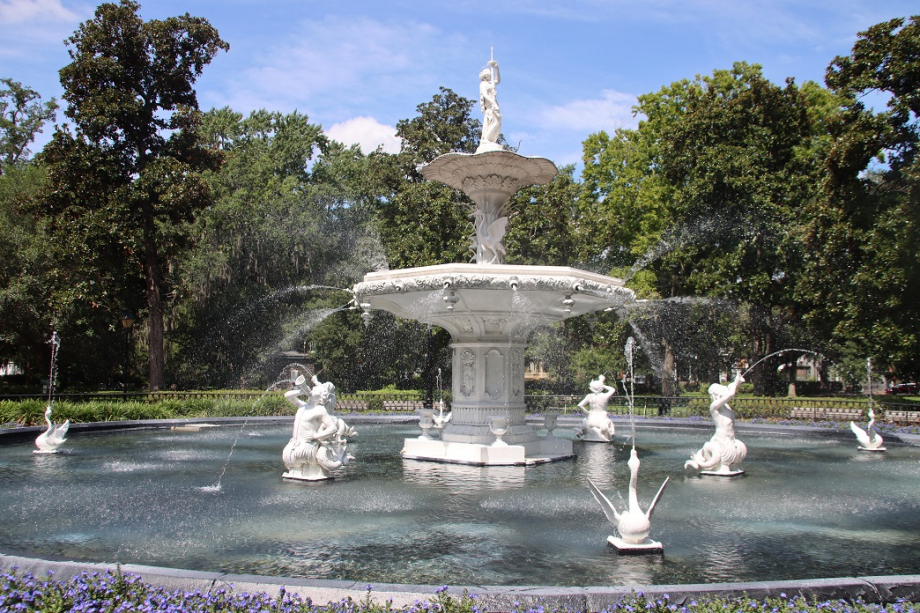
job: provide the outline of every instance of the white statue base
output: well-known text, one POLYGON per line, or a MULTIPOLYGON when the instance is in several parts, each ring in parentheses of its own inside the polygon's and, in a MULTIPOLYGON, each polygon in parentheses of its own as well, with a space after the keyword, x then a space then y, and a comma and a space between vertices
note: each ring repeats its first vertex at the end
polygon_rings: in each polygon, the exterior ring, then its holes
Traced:
POLYGON ((660 542, 647 538, 643 542, 637 543, 629 543, 615 536, 608 536, 607 543, 614 547, 621 553, 658 553, 663 552, 663 547, 660 542))
POLYGON ((869 448, 871 447, 858 446, 858 450, 862 451, 875 452, 882 452, 887 451, 887 448, 885 447, 869 448))
POLYGON ((723 466, 722 469, 715 471, 706 470, 702 470, 697 474, 710 476, 729 477, 733 477, 742 475, 746 474, 744 470, 736 469, 733 470, 723 466))
POLYGON ((528 466, 566 459, 574 458, 571 441, 566 439, 542 438, 523 444, 507 444, 503 445, 456 442, 439 440, 405 439, 401 454, 403 458, 427 461, 485 466, 528 466))
POLYGON ((334 476, 328 471, 317 465, 305 465, 300 470, 294 469, 282 474, 283 479, 306 481, 317 481, 334 479, 334 476))

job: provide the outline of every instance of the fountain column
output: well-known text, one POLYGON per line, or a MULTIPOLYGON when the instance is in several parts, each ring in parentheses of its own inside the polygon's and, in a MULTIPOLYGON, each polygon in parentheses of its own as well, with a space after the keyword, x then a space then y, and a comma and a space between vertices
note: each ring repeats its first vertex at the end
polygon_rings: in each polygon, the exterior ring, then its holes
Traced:
POLYGON ((567 318, 618 306, 635 299, 619 279, 567 267, 505 265, 503 240, 510 214, 508 201, 521 188, 549 183, 559 171, 549 159, 523 156, 497 145, 501 119, 493 88, 499 81, 496 63, 490 62, 490 69, 482 72, 481 103, 488 112, 482 147, 475 154, 453 153, 442 155, 420 170, 425 178, 463 191, 475 204, 471 211, 475 232, 470 249, 475 253, 475 264, 447 264, 404 270, 371 272, 354 289, 357 303, 364 309, 366 321, 372 309, 382 309, 403 317, 442 327, 451 334, 453 355, 452 418, 442 431, 440 440, 406 439, 402 456, 414 459, 488 465, 526 465, 572 457, 572 441, 553 437, 540 438, 525 422, 524 357, 528 335, 539 326, 555 323, 567 318), (497 438, 492 428, 493 418, 505 418, 508 425, 497 438))

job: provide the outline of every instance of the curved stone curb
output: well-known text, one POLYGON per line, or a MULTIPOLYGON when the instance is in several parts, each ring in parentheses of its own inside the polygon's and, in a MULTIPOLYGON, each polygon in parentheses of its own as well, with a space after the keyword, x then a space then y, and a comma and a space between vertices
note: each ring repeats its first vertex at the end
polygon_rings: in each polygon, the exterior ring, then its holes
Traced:
MULTIPOLYGON (((602 611, 641 593, 651 600, 667 596, 672 604, 681 605, 710 596, 756 598, 801 596, 809 600, 861 600, 872 603, 890 603, 902 599, 915 602, 920 600, 920 575, 896 576, 705 584, 645 586, 577 587, 531 586, 450 586, 449 594, 456 597, 465 592, 476 596, 482 610, 497 612, 541 606, 571 611, 602 611)), ((437 586, 402 584, 364 584, 346 581, 316 580, 229 574, 130 564, 120 565, 121 572, 139 575, 147 583, 172 591, 208 591, 222 589, 238 592, 262 592, 278 597, 282 585, 288 593, 295 593, 318 604, 336 602, 346 598, 361 600, 370 592, 372 598, 379 603, 389 601, 397 608, 408 607, 416 602, 433 599, 437 586)), ((71 561, 54 561, 0 553, 0 567, 32 573, 36 578, 45 578, 51 571, 56 580, 65 581, 83 572, 115 571, 119 565, 112 563, 83 563, 71 561)))

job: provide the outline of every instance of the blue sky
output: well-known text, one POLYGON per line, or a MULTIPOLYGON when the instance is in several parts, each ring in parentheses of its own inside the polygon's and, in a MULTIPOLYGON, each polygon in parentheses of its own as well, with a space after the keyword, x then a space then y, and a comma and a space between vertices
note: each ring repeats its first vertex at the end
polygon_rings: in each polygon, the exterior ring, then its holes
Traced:
MULTIPOLYGON (((187 13, 208 19, 230 45, 230 52, 219 54, 196 85, 201 109, 228 106, 243 114, 259 108, 305 113, 337 140, 360 143, 366 151, 381 143, 390 151, 398 150, 393 128, 398 120, 415 116, 415 106, 429 100, 443 85, 472 100, 478 97, 478 73, 488 59, 492 46, 503 77, 498 89, 505 137, 524 155, 548 157, 560 165, 579 162, 582 142, 590 133, 634 124, 631 109, 638 95, 654 91, 671 82, 731 66, 736 60, 762 64, 766 77, 779 85, 787 78, 821 81, 832 58, 850 52, 857 33, 878 22, 920 13, 916 0, 644 0, 453 0, 449 2, 386 0, 149 0, 141 3, 141 16, 149 20, 187 13)), ((0 77, 14 79, 38 91, 46 99, 62 95, 57 73, 69 60, 63 41, 85 20, 91 18, 96 4, 69 0, 0 0, 0 77)), ((33 151, 51 136, 48 127, 33 151)))

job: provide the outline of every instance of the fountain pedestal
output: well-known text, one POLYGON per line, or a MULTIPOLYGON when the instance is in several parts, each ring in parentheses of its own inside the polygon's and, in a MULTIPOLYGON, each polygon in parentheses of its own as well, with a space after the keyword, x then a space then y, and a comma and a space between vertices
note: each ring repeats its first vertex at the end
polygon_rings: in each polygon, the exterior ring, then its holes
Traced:
POLYGON ((558 172, 555 164, 544 158, 523 156, 501 149, 495 140, 484 132, 483 139, 494 143, 476 154, 450 153, 440 156, 420 170, 426 179, 439 181, 464 192, 475 204, 471 212, 475 231, 471 249, 475 254, 476 264, 449 264, 412 269, 369 273, 353 290, 367 322, 373 308, 447 329, 453 340, 452 418, 442 431, 440 440, 406 439, 402 454, 405 458, 480 465, 527 465, 573 457, 571 441, 552 437, 540 438, 525 421, 524 376, 524 352, 528 335, 539 326, 634 301, 634 293, 624 288, 621 280, 568 267, 518 266, 503 265, 505 250, 503 239, 510 215, 508 204, 513 194, 523 187, 548 183, 558 172), (496 418, 502 422, 501 432, 495 429, 496 418))
POLYGON ((528 335, 537 327, 572 317, 617 306, 633 300, 633 294, 616 278, 567 267, 470 264, 447 264, 420 268, 369 273, 354 289, 358 301, 366 310, 381 309, 402 317, 445 328, 452 337, 452 417, 442 430, 440 440, 407 439, 402 454, 405 458, 482 465, 528 465, 573 457, 571 440, 540 436, 525 421, 524 354, 528 335), (509 422, 501 438, 508 446, 492 446, 496 439, 489 422, 495 416, 505 417, 509 422))

